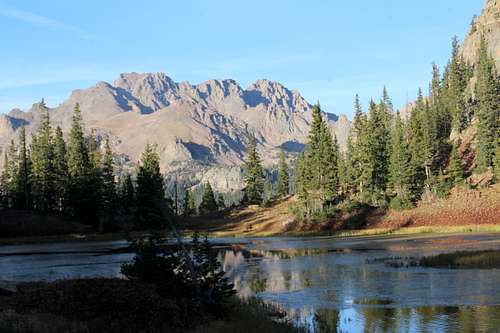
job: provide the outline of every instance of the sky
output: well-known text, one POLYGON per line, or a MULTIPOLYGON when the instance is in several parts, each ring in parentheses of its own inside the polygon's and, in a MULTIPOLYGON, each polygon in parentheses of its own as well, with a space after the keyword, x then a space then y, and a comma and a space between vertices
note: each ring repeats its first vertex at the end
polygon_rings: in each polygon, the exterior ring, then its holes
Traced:
POLYGON ((136 1, 131 0, 41 1, 22 1, 0 0, 0 112, 7 112, 15 107, 26 109, 43 97, 49 106, 56 106, 69 96, 72 90, 90 87, 101 81, 111 82, 122 72, 163 72, 176 81, 188 81, 195 84, 211 79, 235 79, 244 88, 259 79, 278 81, 290 89, 297 90, 311 103, 319 101, 326 112, 352 116, 354 95, 358 92, 365 107, 370 98, 379 99, 385 84, 397 108, 414 98, 419 87, 427 89, 433 61, 443 68, 449 58, 452 35, 464 38, 474 14, 480 14, 484 0, 308 0, 263 0, 241 1, 234 0, 136 1))

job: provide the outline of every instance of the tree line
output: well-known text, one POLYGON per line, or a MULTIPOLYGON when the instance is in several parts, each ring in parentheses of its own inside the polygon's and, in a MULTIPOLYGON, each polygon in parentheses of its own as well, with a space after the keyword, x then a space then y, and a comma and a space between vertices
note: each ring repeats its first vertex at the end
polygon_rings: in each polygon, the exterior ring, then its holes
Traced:
MULTIPOLYGON (((377 206, 389 206, 396 209, 411 208, 424 197, 445 197, 455 185, 463 184, 470 171, 480 174, 490 170, 493 175, 492 181, 500 179, 500 81, 493 58, 489 55, 486 41, 482 37, 475 65, 468 64, 459 53, 459 42, 453 37, 451 58, 442 74, 434 63, 428 95, 419 90, 417 99, 405 118, 395 109, 385 86, 379 101, 370 100, 367 114, 363 110, 357 94, 354 103, 355 113, 347 143, 347 151, 341 153, 336 137, 332 136, 319 104, 312 108, 312 120, 306 148, 297 158, 294 169, 295 191, 299 199, 302 214, 309 217, 334 211, 339 202, 355 201, 377 206), (473 169, 458 154, 463 132, 472 126, 476 128, 473 169)), ((264 177, 257 152, 251 137, 245 169, 245 200, 250 203, 261 203, 264 191, 264 177)), ((283 197, 289 193, 289 173, 283 151, 279 165, 277 197, 283 197)))

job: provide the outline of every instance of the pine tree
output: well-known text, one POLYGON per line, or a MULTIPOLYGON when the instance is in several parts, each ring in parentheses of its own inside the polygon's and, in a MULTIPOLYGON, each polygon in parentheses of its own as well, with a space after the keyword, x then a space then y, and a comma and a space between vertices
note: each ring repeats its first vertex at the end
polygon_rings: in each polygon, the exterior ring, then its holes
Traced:
POLYGON ((104 153, 102 161, 101 176, 102 191, 101 192, 101 205, 102 209, 101 216, 101 231, 112 231, 117 230, 117 225, 115 217, 117 205, 117 196, 113 163, 113 155, 109 143, 109 139, 106 139, 104 147, 104 153))
POLYGON ((136 210, 135 223, 137 228, 158 227, 164 225, 166 219, 172 215, 167 206, 164 196, 164 179, 160 172, 159 160, 159 156, 156 151, 156 147, 148 143, 145 147, 137 173, 136 202, 136 210))
POLYGON ((458 146, 455 142, 452 147, 452 149, 448 166, 448 174, 453 184, 456 185, 462 183, 464 180, 464 173, 459 156, 458 155, 458 146))
POLYGON ((63 134, 61 129, 59 126, 56 128, 55 135, 53 141, 53 157, 54 177, 55 199, 55 209, 60 212, 63 212, 65 208, 65 202, 67 197, 68 180, 69 182, 68 175, 67 156, 66 144, 63 138, 63 134))
POLYGON ((19 165, 18 161, 17 148, 13 140, 12 139, 8 150, 5 156, 5 167, 3 171, 2 183, 3 191, 3 196, 4 206, 8 208, 14 208, 17 201, 18 188, 19 178, 19 165))
POLYGON ((245 198, 247 200, 246 204, 259 204, 262 202, 264 190, 264 176, 259 155, 256 149, 254 137, 251 135, 249 135, 247 150, 247 158, 245 164, 245 181, 246 185, 244 189, 245 198))
POLYGON ((20 208, 27 209, 31 208, 30 191, 31 193, 30 182, 30 172, 29 153, 27 148, 26 139, 26 135, 25 126, 20 127, 19 136, 18 167, 18 171, 17 198, 17 202, 16 206, 20 208))
POLYGON ((498 145, 500 133, 500 85, 497 78, 494 61, 489 55, 486 40, 482 35, 478 56, 477 65, 477 80, 475 90, 478 106, 477 115, 478 119, 477 144, 476 158, 478 163, 477 168, 478 172, 482 172, 493 165, 493 160, 495 151, 498 145))
POLYGON ((284 197, 288 195, 289 193, 289 177, 288 164, 287 166, 285 151, 281 148, 280 157, 278 174, 278 178, 277 193, 279 197, 284 197))
POLYGON ((465 127, 465 103, 464 93, 467 86, 467 82, 468 80, 466 70, 466 66, 460 54, 459 49, 460 45, 455 35, 452 40, 452 56, 446 72, 446 88, 447 106, 450 112, 452 120, 452 129, 459 132, 465 127))
POLYGON ((9 164, 7 151, 4 154, 3 168, 2 171, 0 175, 0 193, 1 207, 2 209, 10 207, 9 206, 9 202, 8 189, 9 183, 8 164, 9 164))
POLYGON ((74 109, 67 150, 67 161, 69 178, 66 210, 69 215, 78 220, 84 223, 96 226, 98 225, 98 212, 95 199, 98 194, 94 185, 94 176, 92 167, 89 157, 89 147, 84 136, 81 112, 78 104, 76 104, 74 109))
POLYGON ((202 200, 199 207, 199 211, 201 215, 206 215, 214 212, 217 211, 217 204, 213 190, 209 181, 204 184, 202 200))
POLYGON ((188 189, 190 188, 186 189, 183 204, 183 215, 185 216, 189 216, 196 215, 197 211, 195 202, 194 197, 190 189, 188 189))
POLYGON ((117 194, 122 208, 125 214, 129 214, 133 211, 135 203, 135 191, 133 182, 130 173, 126 172, 120 178, 118 186, 117 194))
POLYGON ((34 208, 43 214, 47 213, 55 208, 55 195, 54 178, 53 155, 52 136, 48 109, 42 102, 41 107, 41 118, 38 130, 32 142, 31 148, 32 182, 32 193, 34 208))
POLYGON ((224 210, 226 207, 225 199, 223 193, 218 193, 217 198, 217 206, 219 210, 224 210))
POLYGON ((398 112, 395 117, 395 121, 391 136, 391 144, 389 166, 389 187, 395 196, 393 200, 394 204, 394 208, 406 208, 411 206, 410 193, 409 193, 411 177, 410 162, 410 156, 408 151, 407 142, 404 133, 404 125, 398 112))
POLYGON ((295 168, 295 172, 296 192, 300 201, 304 206, 306 211, 306 215, 309 215, 311 207, 310 206, 310 201, 309 196, 308 185, 310 181, 310 174, 307 169, 306 164, 306 152, 301 152, 296 161, 295 168))
POLYGON ((368 188, 372 177, 373 167, 370 151, 370 134, 367 117, 363 112, 360 104, 358 95, 356 95, 355 102, 355 115, 353 121, 353 129, 348 141, 348 153, 350 157, 350 160, 348 168, 349 172, 349 180, 354 191, 363 195, 368 188))

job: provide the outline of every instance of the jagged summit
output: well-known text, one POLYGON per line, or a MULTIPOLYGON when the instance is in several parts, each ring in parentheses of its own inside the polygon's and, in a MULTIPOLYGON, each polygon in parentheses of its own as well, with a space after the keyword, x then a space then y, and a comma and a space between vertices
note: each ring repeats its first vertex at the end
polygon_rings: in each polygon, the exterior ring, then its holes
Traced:
MULTIPOLYGON (((208 177, 225 190, 241 187, 235 175, 229 177, 230 181, 223 181, 230 173, 228 169, 239 168, 244 158, 249 132, 255 136, 263 162, 268 165, 276 164, 280 146, 295 152, 306 142, 311 116, 311 105, 296 91, 291 91, 280 83, 263 79, 251 84, 245 90, 235 81, 230 79, 220 80, 213 79, 197 84, 186 82, 176 82, 164 73, 121 73, 113 83, 99 82, 90 88, 74 90, 66 101, 50 110, 51 122, 67 132, 71 123, 72 109, 79 102, 86 128, 95 132, 98 137, 109 137, 114 150, 119 153, 125 163, 138 160, 145 144, 149 142, 157 144, 161 159, 161 168, 167 172, 183 172, 187 177, 196 178, 208 177)), ((0 115, 0 146, 6 147, 11 138, 15 137, 19 124, 26 124, 29 133, 37 127, 40 104, 36 102, 29 111, 12 110, 8 115, 0 115)), ((350 123, 344 117, 341 122, 336 115, 325 115, 332 130, 338 138, 341 145, 345 144, 350 123)))

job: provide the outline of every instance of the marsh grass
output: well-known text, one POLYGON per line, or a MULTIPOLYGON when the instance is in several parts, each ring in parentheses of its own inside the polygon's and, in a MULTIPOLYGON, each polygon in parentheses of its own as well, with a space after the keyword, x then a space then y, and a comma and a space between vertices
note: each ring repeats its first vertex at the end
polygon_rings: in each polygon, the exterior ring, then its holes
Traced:
POLYGON ((482 268, 487 269, 496 268, 500 268, 500 250, 484 250, 482 251, 475 251, 471 252, 465 251, 461 251, 420 258, 419 262, 420 266, 429 267, 463 268, 482 268))

